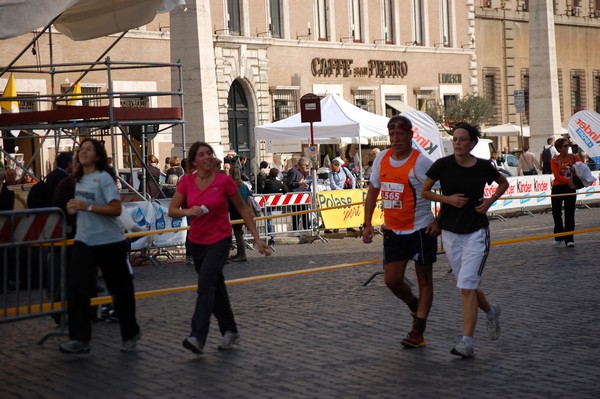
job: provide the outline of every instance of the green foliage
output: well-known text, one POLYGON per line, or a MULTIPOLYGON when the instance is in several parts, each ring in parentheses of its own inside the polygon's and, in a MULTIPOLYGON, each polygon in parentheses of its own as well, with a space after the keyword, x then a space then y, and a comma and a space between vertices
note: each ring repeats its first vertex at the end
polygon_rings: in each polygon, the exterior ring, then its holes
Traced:
POLYGON ((479 96, 475 94, 469 94, 450 104, 445 110, 443 102, 428 101, 425 112, 434 119, 433 120, 449 132, 453 125, 459 122, 466 122, 473 125, 481 125, 491 120, 495 115, 495 110, 491 101, 484 97, 479 96))

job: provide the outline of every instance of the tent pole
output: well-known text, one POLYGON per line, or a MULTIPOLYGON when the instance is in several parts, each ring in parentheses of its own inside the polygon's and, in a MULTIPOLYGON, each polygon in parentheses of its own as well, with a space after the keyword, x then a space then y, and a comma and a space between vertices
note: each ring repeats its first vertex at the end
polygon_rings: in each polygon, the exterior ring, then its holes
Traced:
POLYGON ((359 166, 359 178, 361 182, 361 186, 363 182, 363 176, 362 157, 362 147, 360 132, 359 134, 358 152, 359 166))

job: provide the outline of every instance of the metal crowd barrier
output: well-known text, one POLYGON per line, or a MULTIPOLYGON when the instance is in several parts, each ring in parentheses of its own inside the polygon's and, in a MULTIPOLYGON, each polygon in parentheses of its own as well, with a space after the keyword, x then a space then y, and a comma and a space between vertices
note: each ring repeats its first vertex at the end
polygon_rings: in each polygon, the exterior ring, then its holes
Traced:
POLYGON ((321 222, 319 214, 314 212, 305 214, 293 215, 292 213, 308 211, 316 209, 310 192, 295 192, 284 194, 255 194, 254 197, 261 209, 261 215, 256 215, 270 218, 267 220, 257 220, 257 227, 261 237, 267 239, 273 239, 278 236, 297 236, 303 234, 309 235, 316 231, 318 232, 321 222))
POLYGON ((0 323, 3 323, 43 316, 56 315, 61 318, 62 331, 64 329, 64 323, 66 268, 66 247, 60 242, 66 239, 66 223, 64 213, 58 208, 43 208, 0 212, 0 323))

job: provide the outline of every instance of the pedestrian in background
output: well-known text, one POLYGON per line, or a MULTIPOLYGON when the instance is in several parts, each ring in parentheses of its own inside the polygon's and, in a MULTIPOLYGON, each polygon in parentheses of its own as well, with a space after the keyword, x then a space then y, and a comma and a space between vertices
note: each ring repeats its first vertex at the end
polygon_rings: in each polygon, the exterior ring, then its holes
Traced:
MULTIPOLYGON (((302 157, 298 160, 297 165, 290 169, 287 174, 286 181, 289 192, 300 192, 309 191, 309 185, 307 181, 308 175, 308 163, 307 159, 302 157)), ((301 228, 305 230, 309 228, 308 217, 305 213, 301 215, 294 215, 292 218, 292 223, 293 231, 297 231, 301 228), (301 221, 301 226, 299 225, 299 221, 301 221)), ((295 205, 290 207, 292 212, 300 212, 306 209, 306 205, 295 205)))
POLYGON ((172 185, 177 185, 178 182, 181 176, 185 174, 185 170, 181 165, 180 157, 174 156, 170 158, 170 167, 166 173, 166 183, 172 185))
MULTIPOLYGON (((236 254, 230 257, 230 261, 235 262, 247 262, 243 225, 238 223, 233 225, 232 226, 236 244, 236 254)), ((242 179, 242 172, 240 168, 234 165, 231 170, 231 176, 237 187, 244 204, 248 204, 248 197, 253 196, 251 191, 242 179)), ((230 199, 229 204, 229 210, 230 220, 237 220, 242 219, 242 215, 238 211, 236 207, 230 199)))
POLYGON ((559 154, 554 145, 554 138, 550 136, 547 140, 547 144, 542 149, 540 156, 539 164, 541 165, 542 169, 542 174, 552 174, 551 165, 551 160, 554 156, 559 154))
POLYGON ((227 162, 223 162, 223 166, 222 164, 223 169, 223 173, 228 176, 231 174, 231 170, 232 164, 227 162))
POLYGON ((268 175, 270 170, 269 168, 269 164, 265 161, 261 161, 260 165, 259 166, 259 173, 257 174, 256 183, 256 192, 260 194, 264 193, 264 189, 266 181, 268 175))
POLYGON ((492 165, 496 169, 500 172, 507 177, 511 175, 509 171, 503 168, 499 162, 499 155, 497 151, 492 151, 491 153, 491 157, 490 161, 492 165))
POLYGON ((365 217, 363 235, 363 243, 371 243, 374 235, 372 219, 379 195, 381 194, 384 217, 383 231, 384 239, 384 278, 387 287, 410 308, 413 320, 412 328, 401 342, 404 347, 415 348, 426 346, 424 335, 428 315, 433 301, 433 288, 432 265, 436 260, 438 228, 431 210, 430 203, 421 197, 420 190, 431 161, 417 150, 412 148, 412 140, 413 134, 411 121, 405 117, 397 115, 390 119, 388 126, 391 148, 383 151, 378 155, 373 164, 370 183, 365 201, 365 217), (406 266, 410 260, 414 260, 419 289, 419 297, 415 296, 405 280, 406 266))
POLYGON ((500 306, 490 304, 480 287, 484 266, 489 253, 490 245, 489 221, 486 214, 489 208, 505 191, 509 185, 506 177, 493 167, 489 160, 476 158, 470 153, 477 143, 482 134, 477 127, 461 122, 453 128, 453 155, 438 159, 428 171, 422 190, 422 198, 441 203, 439 226, 442 230, 442 239, 444 248, 461 292, 463 308, 463 337, 451 350, 452 354, 466 358, 474 356, 474 343, 473 338, 477 321, 478 307, 487 314, 487 331, 490 338, 495 341, 500 335, 500 306), (484 186, 495 181, 498 185, 494 194, 491 198, 484 198, 484 186), (433 193, 432 188, 438 180, 441 186, 441 194, 433 193))
POLYGON ((77 229, 72 257, 67 274, 67 288, 69 332, 70 340, 60 345, 60 350, 67 354, 86 353, 90 352, 91 329, 89 315, 91 293, 96 285, 97 267, 100 267, 106 285, 114 299, 115 310, 119 315, 122 343, 121 351, 126 352, 133 351, 141 335, 141 330, 136 320, 134 287, 127 261, 128 244, 125 239, 122 226, 118 219, 122 210, 119 192, 116 186, 114 172, 108 165, 106 150, 100 142, 94 139, 85 139, 80 145, 77 154, 78 167, 74 175, 76 183, 75 197, 67 202, 68 213, 77 213, 77 229))
POLYGON ((8 186, 12 185, 16 185, 17 183, 16 179, 17 175, 16 169, 12 168, 7 168, 6 170, 5 185, 8 186))
MULTIPOLYGON (((551 168, 554 178, 551 191, 552 195, 551 200, 552 212, 554 223, 554 234, 574 230, 575 226, 576 187, 573 181, 573 177, 574 173, 573 166, 576 162, 582 162, 578 155, 568 153, 570 145, 568 140, 564 138, 558 138, 555 143, 555 147, 558 152, 551 160, 551 168), (564 205, 564 225, 562 214, 563 203, 564 205)), ((559 246, 564 242, 567 247, 574 247, 574 235, 567 235, 569 236, 555 237, 555 245, 559 246)))
MULTIPOLYGON (((280 177, 280 173, 279 169, 275 168, 271 168, 267 176, 265 181, 265 185, 263 191, 264 194, 283 194, 287 193, 286 187, 280 177)), ((273 227, 272 220, 270 217, 267 221, 268 245, 274 245, 275 243, 272 233, 273 233, 273 227)), ((271 217, 272 213, 272 207, 265 204, 266 215, 271 217)))
POLYGON ((213 149, 208 143, 196 142, 190 148, 188 154, 188 166, 196 170, 194 174, 183 175, 169 206, 169 216, 175 218, 191 216, 189 235, 190 246, 198 276, 197 298, 189 336, 183 340, 183 346, 194 353, 202 354, 205 346, 212 314, 217 318, 222 338, 222 344, 218 347, 223 350, 232 348, 240 339, 224 280, 223 268, 227 261, 232 241, 232 229, 228 213, 228 202, 231 201, 242 217, 247 228, 251 231, 260 252, 270 256, 270 249, 260 237, 247 205, 243 200, 234 181, 228 176, 216 171, 215 154, 213 149))
POLYGON ((56 168, 47 175, 45 180, 46 184, 46 192, 48 204, 52 202, 56 188, 59 182, 70 175, 72 167, 73 156, 73 152, 60 152, 56 158, 56 168))
POLYGON ((517 175, 537 175, 539 170, 541 170, 541 167, 537 160, 535 156, 530 150, 529 145, 523 145, 523 151, 519 158, 518 166, 517 175))
MULTIPOLYGON (((146 175, 146 193, 149 195, 151 199, 155 199, 159 197, 161 193, 161 189, 158 184, 160 180, 160 176, 161 172, 158 167, 159 161, 157 157, 151 154, 147 156, 149 175, 146 175)), ((138 178, 140 179, 140 185, 137 191, 143 192, 143 185, 142 178, 143 174, 141 170, 138 174, 138 178)))
POLYGON ((354 189, 356 186, 356 180, 354 176, 346 167, 342 166, 337 158, 331 162, 331 170, 329 173, 329 179, 331 190, 354 189))

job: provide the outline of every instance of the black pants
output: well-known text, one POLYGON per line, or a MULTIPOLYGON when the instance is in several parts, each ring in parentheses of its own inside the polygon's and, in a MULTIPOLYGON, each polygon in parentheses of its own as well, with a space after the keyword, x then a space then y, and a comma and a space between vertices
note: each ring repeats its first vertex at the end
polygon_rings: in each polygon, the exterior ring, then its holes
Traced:
MULTIPOLYGON (((294 231, 305 230, 309 229, 308 214, 304 214, 302 215, 294 215, 292 222, 294 231)), ((291 207, 291 212, 296 212, 305 211, 308 207, 305 205, 295 205, 291 207)))
POLYGON ((136 320, 135 300, 133 283, 126 260, 128 246, 126 241, 96 246, 89 246, 81 242, 76 241, 73 248, 72 258, 68 267, 67 280, 67 288, 69 331, 69 336, 71 340, 87 341, 91 340, 90 309, 90 299, 96 288, 97 267, 100 267, 105 283, 113 298, 115 310, 118 315, 121 331, 121 336, 123 341, 133 338, 140 330, 136 320))
MULTIPOLYGON (((575 219, 576 195, 570 195, 572 196, 551 197, 552 212, 554 223, 554 233, 560 233, 574 230, 575 226, 575 219), (563 226, 562 211, 563 202, 564 204, 564 224, 563 226)), ((556 194, 575 193, 576 190, 571 189, 568 185, 558 185, 552 187, 552 194, 556 194)), ((574 235, 567 235, 569 236, 557 237, 554 239, 557 241, 574 242, 574 235)))
POLYGON ((237 328, 224 279, 223 268, 228 257, 232 241, 229 237, 216 243, 209 245, 201 245, 190 242, 190 249, 192 253, 198 277, 197 299, 194 314, 192 319, 190 336, 196 337, 201 345, 205 344, 209 329, 211 315, 214 314, 218 322, 219 328, 222 335, 227 331, 237 333, 237 328))

